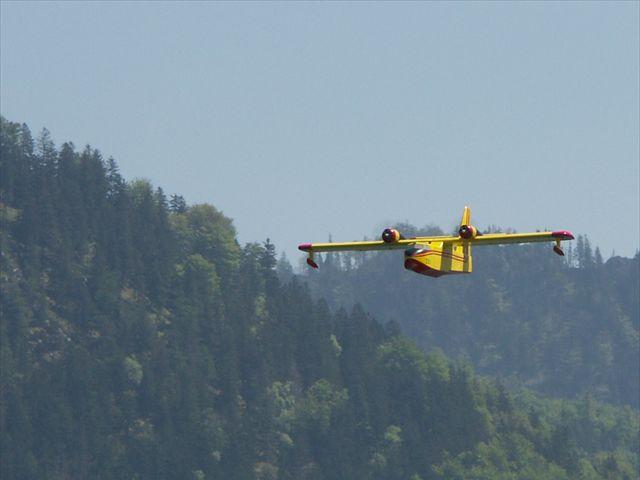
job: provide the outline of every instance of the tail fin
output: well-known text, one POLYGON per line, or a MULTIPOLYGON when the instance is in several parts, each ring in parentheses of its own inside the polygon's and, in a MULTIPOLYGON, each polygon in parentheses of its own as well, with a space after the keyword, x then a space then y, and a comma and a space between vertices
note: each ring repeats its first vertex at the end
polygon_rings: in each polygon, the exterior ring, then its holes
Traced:
POLYGON ((470 207, 466 206, 465 205, 464 209, 460 225, 470 225, 471 219, 471 212, 470 207))
MULTIPOLYGON (((465 206, 463 212, 459 232, 460 237, 467 239, 472 238, 480 234, 471 224, 471 210, 469 206, 465 206)), ((462 271, 468 273, 472 272, 472 261, 471 242, 464 242, 464 244, 455 248, 460 250, 460 252, 465 258, 465 262, 462 271)))

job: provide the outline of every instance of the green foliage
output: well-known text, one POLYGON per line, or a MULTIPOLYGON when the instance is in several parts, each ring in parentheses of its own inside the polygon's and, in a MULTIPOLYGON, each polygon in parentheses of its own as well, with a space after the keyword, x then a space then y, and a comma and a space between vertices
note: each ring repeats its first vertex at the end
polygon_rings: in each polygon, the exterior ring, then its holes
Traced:
MULTIPOLYGON (((289 381, 285 383, 277 381, 268 388, 267 392, 273 405, 272 417, 276 426, 284 432, 291 432, 293 425, 297 418, 296 404, 297 400, 293 392, 293 382, 289 381)), ((287 443, 292 442, 290 437, 284 439, 287 443)))
MULTIPOLYGON (((312 300, 307 287, 276 257, 273 243, 238 245, 231 220, 210 205, 188 206, 182 197, 173 194, 170 201, 146 180, 123 181, 115 162, 89 147, 78 153, 68 142, 57 151, 47 131, 34 142, 27 127, 1 120, 0 287, 0 477, 5 478, 139 478, 311 479, 546 478, 631 478, 638 465, 638 416, 635 410, 602 405, 589 397, 573 402, 548 400, 525 392, 514 397, 499 384, 479 379, 464 362, 453 363, 436 350, 428 355, 391 325, 383 327, 360 308, 332 313, 324 302, 312 300)), ((495 317, 505 329, 519 301, 498 281, 486 282, 481 294, 494 300, 480 315, 487 322, 495 317)), ((597 355, 614 363, 631 361, 610 345, 637 327, 621 309, 619 331, 599 330, 597 355)), ((507 353, 497 345, 474 352, 494 359, 507 353)), ((347 284, 337 285, 336 295, 353 299, 347 284)), ((368 264, 352 262, 348 270, 354 272, 368 264)), ((444 327, 431 323, 435 335, 444 327)), ((621 282, 620 295, 630 295, 621 282)))
POLYGON ((566 471, 543 458, 540 454, 536 452, 532 444, 520 435, 511 435, 504 439, 496 438, 489 443, 479 443, 473 451, 460 454, 455 457, 445 456, 444 462, 433 469, 438 478, 450 480, 516 480, 561 480, 570 478, 566 471))
POLYGON ((337 390, 331 383, 324 379, 320 379, 311 386, 308 390, 297 415, 310 427, 325 430, 329 427, 338 410, 344 407, 348 399, 348 394, 346 389, 337 390))
POLYGON ((127 356, 124 360, 123 365, 126 375, 130 382, 138 386, 142 380, 143 376, 143 371, 142 367, 139 362, 135 358, 135 356, 127 356))

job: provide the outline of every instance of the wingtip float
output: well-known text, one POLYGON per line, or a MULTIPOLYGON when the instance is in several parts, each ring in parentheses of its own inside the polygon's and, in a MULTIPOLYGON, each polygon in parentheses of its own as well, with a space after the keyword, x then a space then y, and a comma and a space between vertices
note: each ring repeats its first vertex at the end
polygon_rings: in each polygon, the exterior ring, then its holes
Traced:
POLYGON ((299 245, 298 249, 307 253, 307 264, 315 269, 319 268, 312 255, 317 252, 393 250, 404 249, 404 267, 414 272, 436 278, 447 274, 472 273, 472 259, 471 252, 472 246, 550 242, 554 242, 553 250, 557 255, 565 256, 560 242, 573 240, 574 236, 570 231, 562 230, 528 233, 505 234, 501 233, 482 234, 471 223, 471 210, 467 205, 464 209, 457 236, 439 236, 406 238, 396 229, 388 228, 383 231, 380 240, 370 241, 331 243, 304 243, 299 245))
POLYGON ((550 234, 555 240, 556 243, 553 248, 553 251, 557 254, 561 256, 565 256, 565 254, 561 247, 561 241, 565 240, 573 240, 574 236, 571 232, 564 230, 559 231, 555 231, 550 234))

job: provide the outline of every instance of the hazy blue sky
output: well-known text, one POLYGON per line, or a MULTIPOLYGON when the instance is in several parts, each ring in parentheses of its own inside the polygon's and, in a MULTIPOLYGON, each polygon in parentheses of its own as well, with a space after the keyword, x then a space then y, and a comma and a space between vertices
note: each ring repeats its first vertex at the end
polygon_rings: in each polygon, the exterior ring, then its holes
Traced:
POLYGON ((639 3, 476 3, 279 3, 1 2, 1 113, 11 121, 25 122, 36 132, 46 125, 57 144, 70 140, 80 147, 88 143, 117 160, 126 178, 146 177, 169 193, 182 193, 189 203, 210 202, 234 219, 241 242, 271 239, 295 262, 297 243, 370 237, 395 220, 452 228, 466 203, 473 207, 474 223, 481 228, 494 224, 522 231, 548 227, 587 233, 607 258, 611 252, 631 256, 639 246, 640 109, 639 88, 639 3))

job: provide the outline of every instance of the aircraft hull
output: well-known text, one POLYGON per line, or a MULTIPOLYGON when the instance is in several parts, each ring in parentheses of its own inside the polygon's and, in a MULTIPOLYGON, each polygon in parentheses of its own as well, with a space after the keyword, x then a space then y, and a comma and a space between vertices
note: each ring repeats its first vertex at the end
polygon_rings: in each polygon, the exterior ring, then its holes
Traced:
POLYGON ((404 267, 416 273, 436 278, 448 274, 471 273, 472 267, 470 248, 468 245, 460 245, 447 248, 434 242, 419 248, 409 250, 405 253, 405 257, 404 267))

